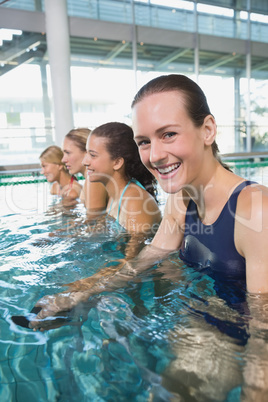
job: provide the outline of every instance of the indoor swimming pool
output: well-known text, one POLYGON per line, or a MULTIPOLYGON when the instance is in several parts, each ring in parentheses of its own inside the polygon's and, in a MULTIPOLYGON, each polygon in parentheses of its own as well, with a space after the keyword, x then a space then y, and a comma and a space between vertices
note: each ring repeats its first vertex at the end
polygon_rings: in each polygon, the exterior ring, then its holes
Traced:
MULTIPOLYGON (((1 269, 0 288, 1 327, 0 348, 0 400, 16 402, 33 401, 48 402, 105 402, 216 401, 239 402, 243 393, 252 401, 267 396, 268 360, 268 319, 258 316, 259 306, 268 303, 265 298, 249 297, 245 290, 245 284, 235 281, 221 280, 207 272, 202 272, 182 264, 177 253, 173 253, 165 260, 144 272, 117 290, 93 296, 87 302, 73 310, 66 325, 44 332, 36 332, 16 325, 10 318, 15 315, 28 315, 38 299, 46 295, 61 292, 64 284, 91 276, 104 266, 124 257, 131 240, 130 235, 121 229, 109 217, 87 224, 84 207, 79 204, 72 209, 62 206, 55 197, 49 195, 49 185, 41 180, 16 185, 16 178, 0 180, 1 221, 0 236, 1 269)), ((250 163, 243 162, 231 165, 235 173, 268 186, 268 169, 267 162, 250 163)), ((165 194, 160 193, 161 205, 165 202, 165 194)))

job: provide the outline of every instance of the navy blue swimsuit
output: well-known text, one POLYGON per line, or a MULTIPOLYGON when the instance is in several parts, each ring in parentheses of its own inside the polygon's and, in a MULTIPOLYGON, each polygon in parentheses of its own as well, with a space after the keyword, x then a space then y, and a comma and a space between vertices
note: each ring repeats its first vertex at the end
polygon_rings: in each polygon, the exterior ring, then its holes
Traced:
POLYGON ((211 225, 204 225, 199 218, 196 204, 191 199, 187 209, 185 221, 185 230, 183 243, 180 252, 180 258, 188 265, 200 268, 206 268, 217 274, 223 274, 226 278, 239 279, 245 279, 245 260, 237 251, 234 242, 234 234, 237 199, 242 189, 254 182, 249 181, 244 181, 236 187, 224 207, 217 220, 211 225))

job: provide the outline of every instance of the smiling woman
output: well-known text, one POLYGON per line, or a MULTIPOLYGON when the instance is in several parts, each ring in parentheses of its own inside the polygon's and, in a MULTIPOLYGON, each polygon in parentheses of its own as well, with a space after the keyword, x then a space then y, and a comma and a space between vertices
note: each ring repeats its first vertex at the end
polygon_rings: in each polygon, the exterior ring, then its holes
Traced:
MULTIPOLYGON (((91 130, 87 128, 78 128, 70 131, 65 137, 63 145, 63 156, 62 161, 66 166, 70 174, 74 175, 80 173, 85 177, 86 177, 86 169, 82 162, 83 159, 86 153, 86 143, 91 130)), ((86 207, 89 215, 97 213, 106 209, 108 200, 108 196, 104 186, 100 183, 90 183, 88 179, 86 178, 83 188, 81 192, 80 198, 86 207)))
POLYGON ((155 180, 149 171, 145 168, 140 159, 137 146, 133 138, 133 132, 131 128, 125 124, 117 122, 111 122, 100 126, 93 130, 90 135, 87 142, 87 153, 83 161, 84 165, 86 166, 90 183, 102 183, 105 187, 109 196, 109 202, 107 206, 107 210, 108 214, 115 218, 118 223, 130 232, 140 233, 141 232, 151 232, 154 225, 158 225, 161 219, 161 214, 155 199, 155 180))
MULTIPOLYGON (((209 109, 205 95, 202 90, 194 81, 183 75, 167 75, 154 79, 140 89, 132 104, 134 137, 138 145, 141 158, 145 166, 158 181, 163 190, 170 193, 165 209, 164 215, 158 230, 151 244, 144 249, 131 264, 121 267, 120 275, 103 281, 102 274, 95 279, 87 278, 70 285, 70 297, 66 299, 66 292, 37 304, 44 307, 38 317, 43 318, 61 310, 69 309, 93 294, 112 289, 122 283, 130 273, 139 273, 170 253, 179 250, 181 259, 187 264, 196 268, 208 271, 212 277, 230 278, 242 282, 244 287, 251 293, 268 293, 268 251, 267 247, 268 231, 268 188, 248 181, 228 170, 220 161, 216 141, 216 122, 209 109)), ((92 158, 95 154, 89 141, 88 160, 84 160, 93 178, 95 173, 92 158)), ((111 169, 120 169, 120 157, 111 161, 114 165, 111 169)), ((120 207, 120 199, 116 201, 120 207)))

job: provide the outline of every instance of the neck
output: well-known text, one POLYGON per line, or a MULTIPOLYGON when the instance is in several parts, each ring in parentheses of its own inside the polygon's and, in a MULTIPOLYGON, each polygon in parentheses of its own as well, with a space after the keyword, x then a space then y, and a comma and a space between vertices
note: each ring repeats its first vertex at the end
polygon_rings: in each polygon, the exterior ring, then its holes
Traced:
POLYGON ((87 169, 85 166, 83 167, 82 168, 78 173, 81 173, 84 177, 85 179, 87 175, 87 169))
POLYGON ((126 185, 129 181, 127 178, 123 177, 120 175, 115 174, 112 178, 106 185, 106 189, 109 195, 109 198, 113 199, 115 201, 119 200, 121 194, 126 185))
POLYGON ((240 178, 233 173, 227 170, 218 162, 216 162, 216 165, 211 174, 206 176, 206 180, 205 180, 198 186, 194 187, 195 194, 191 193, 187 191, 188 196, 189 196, 193 199, 197 206, 198 212, 201 220, 210 221, 210 220, 214 221, 215 215, 213 218, 213 214, 218 215, 217 211, 221 210, 229 198, 230 192, 239 180, 240 178))
POLYGON ((61 170, 60 173, 58 182, 61 188, 62 187, 63 187, 69 184, 72 176, 67 172, 63 170, 61 170))

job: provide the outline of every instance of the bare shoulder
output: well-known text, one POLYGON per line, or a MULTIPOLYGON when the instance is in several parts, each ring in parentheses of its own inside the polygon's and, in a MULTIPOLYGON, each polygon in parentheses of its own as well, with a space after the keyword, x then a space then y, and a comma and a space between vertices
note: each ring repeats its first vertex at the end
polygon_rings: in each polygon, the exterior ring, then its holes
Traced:
POLYGON ((60 191, 60 187, 58 182, 55 181, 55 183, 54 181, 51 187, 50 193, 53 195, 59 195, 60 191))
POLYGON ((82 186, 78 181, 74 180, 72 185, 72 189, 73 187, 80 195, 81 189, 82 191, 82 186))
POLYGON ((242 190, 238 198, 235 225, 235 242, 238 252, 246 259, 246 268, 247 288, 249 292, 256 293, 268 293, 268 250, 267 246, 268 238, 268 188, 262 185, 252 184, 242 190))
POLYGON ((120 221, 122 221, 122 225, 128 230, 134 232, 149 232, 154 225, 160 223, 161 219, 161 213, 159 209, 158 205, 155 199, 145 190, 137 185, 130 185, 125 192, 121 206, 120 213, 120 221))
POLYGON ((101 210, 106 208, 108 200, 108 195, 104 185, 102 183, 96 182, 90 182, 88 178, 86 178, 80 199, 84 202, 85 205, 88 210, 101 210))
POLYGON ((132 185, 129 185, 124 195, 123 200, 124 204, 126 204, 127 208, 127 210, 131 211, 140 210, 141 206, 145 205, 146 204, 150 211, 158 209, 158 206, 156 201, 153 196, 144 189, 135 184, 130 184, 132 185))
POLYGON ((237 205, 236 216, 248 219, 254 215, 256 218, 260 213, 264 214, 267 210, 268 204, 268 187, 258 184, 253 183, 253 184, 247 186, 243 189, 239 195, 237 205))

